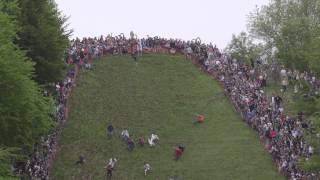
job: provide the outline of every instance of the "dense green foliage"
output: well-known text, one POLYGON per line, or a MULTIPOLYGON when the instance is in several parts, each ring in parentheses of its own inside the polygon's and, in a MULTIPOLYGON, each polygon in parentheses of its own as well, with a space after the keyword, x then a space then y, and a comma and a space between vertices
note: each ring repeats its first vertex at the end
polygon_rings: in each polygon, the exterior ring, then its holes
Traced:
POLYGON ((233 35, 231 41, 226 48, 225 51, 227 54, 231 55, 232 58, 248 63, 249 63, 253 60, 256 60, 259 56, 263 49, 263 46, 259 44, 258 45, 254 43, 252 37, 248 36, 248 34, 244 32, 242 32, 238 35, 233 35))
POLYGON ((293 68, 301 70, 312 70, 320 75, 320 66, 317 62, 320 58, 320 54, 318 49, 320 46, 320 36, 319 32, 320 24, 320 0, 289 0, 291 1, 283 0, 271 0, 269 4, 257 9, 250 14, 249 25, 251 35, 265 42, 270 47, 276 47, 278 51, 277 57, 283 64, 290 68, 293 68))
POLYGON ((17 48, 13 41, 16 36, 16 27, 14 22, 9 15, 1 11, 0 14, 1 29, 0 34, 1 43, 0 48, 0 71, 1 75, 0 86, 1 91, 0 102, 0 115, 1 119, 0 123, 1 131, 1 145, 16 145, 22 143, 30 143, 30 140, 37 136, 38 132, 33 130, 38 129, 39 131, 44 123, 48 120, 45 109, 47 102, 43 99, 35 82, 31 80, 33 68, 32 63, 25 57, 24 53, 17 48))
POLYGON ((27 51, 27 56, 35 62, 35 79, 40 83, 47 83, 60 81, 63 74, 63 65, 64 52, 68 44, 68 37, 70 32, 66 28, 65 23, 67 19, 63 16, 59 12, 54 1, 48 0, 18 0, 19 6, 21 9, 18 20, 21 29, 18 33, 19 38, 17 40, 18 45, 23 49, 27 51))
POLYGON ((62 27, 64 20, 57 11, 52 1, 33 1, 29 0, 17 1, 2 0, 0 3, 0 90, 1 93, 0 98, 0 177, 12 176, 10 167, 14 160, 23 156, 20 149, 26 152, 30 151, 34 143, 36 143, 41 135, 48 133, 53 124, 50 114, 53 113, 52 99, 43 97, 38 84, 33 80, 34 76, 34 65, 38 68, 36 79, 40 82, 47 82, 51 78, 55 79, 60 77, 63 62, 62 58, 67 42, 67 37, 62 27), (26 51, 21 50, 22 47, 26 51), (49 66, 43 66, 44 64, 49 66))
POLYGON ((16 152, 20 149, 14 148, 1 148, 0 146, 0 179, 5 178, 5 179, 9 179, 9 177, 13 179, 14 176, 10 170, 11 170, 11 166, 13 159, 20 159, 21 157, 17 156, 18 152, 16 152))
POLYGON ((69 117, 62 133, 59 152, 54 163, 53 179, 104 179, 105 173, 104 167, 109 158, 115 157, 119 160, 118 165, 114 173, 114 179, 130 180, 135 179, 166 179, 177 175, 181 179, 199 179, 203 180, 222 179, 283 179, 278 173, 272 162, 271 158, 260 143, 256 135, 240 118, 224 95, 223 90, 218 83, 180 56, 158 55, 144 55, 136 65, 130 56, 110 56, 95 62, 93 71, 82 72, 77 78, 77 84, 71 96, 69 117), (158 145, 152 148, 147 145, 142 148, 137 145, 131 154, 126 148, 126 143, 119 138, 122 128, 128 128, 131 137, 137 142, 138 137, 142 136, 146 139, 152 133, 159 135, 160 140, 158 145), (180 142, 187 146, 180 162, 173 160, 174 146, 180 142), (204 123, 196 126, 192 124, 193 115, 198 114, 204 114, 206 118, 204 123), (149 162, 153 169, 149 177, 143 177, 143 161, 149 162), (111 122, 115 128, 115 135, 109 140, 106 134, 106 127, 111 122), (74 165, 82 153, 86 158, 86 165, 74 165))

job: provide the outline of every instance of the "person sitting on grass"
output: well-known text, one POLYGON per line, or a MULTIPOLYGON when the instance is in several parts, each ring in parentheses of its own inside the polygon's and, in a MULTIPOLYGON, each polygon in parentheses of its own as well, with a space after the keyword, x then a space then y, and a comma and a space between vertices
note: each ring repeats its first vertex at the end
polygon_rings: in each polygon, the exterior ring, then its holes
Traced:
POLYGON ((205 118, 205 116, 203 115, 196 115, 193 120, 194 124, 199 123, 203 123, 205 118))
POLYGON ((111 123, 107 128, 107 135, 110 137, 112 137, 114 128, 111 123))
POLYGON ((152 135, 148 138, 148 142, 151 147, 155 146, 159 140, 159 139, 158 135, 154 134, 150 134, 152 135))
POLYGON ((121 132, 121 136, 126 142, 128 140, 130 136, 129 137, 129 133, 127 129, 125 129, 121 132))
POLYGON ((149 164, 145 162, 144 165, 144 173, 146 177, 147 173, 151 171, 151 167, 150 164, 149 164))
POLYGON ((80 164, 83 165, 86 161, 85 156, 84 155, 80 155, 79 158, 79 160, 75 163, 76 165, 80 164))

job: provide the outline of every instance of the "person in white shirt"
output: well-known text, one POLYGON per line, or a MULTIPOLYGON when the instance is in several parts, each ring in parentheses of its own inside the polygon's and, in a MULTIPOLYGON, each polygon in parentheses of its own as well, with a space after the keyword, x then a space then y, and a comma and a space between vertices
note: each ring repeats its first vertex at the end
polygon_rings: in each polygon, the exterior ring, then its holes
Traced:
POLYGON ((154 146, 155 146, 159 139, 158 135, 152 134, 151 135, 148 139, 148 142, 151 147, 154 146))
POLYGON ((314 147, 310 146, 308 148, 308 154, 310 157, 313 153, 313 148, 314 147))
POLYGON ((108 164, 109 165, 113 168, 115 168, 115 166, 118 160, 115 158, 110 158, 108 164))
POLYGON ((149 164, 145 162, 144 165, 144 173, 146 177, 147 173, 151 171, 151 167, 150 164, 149 164))
POLYGON ((143 50, 142 43, 141 39, 138 39, 137 49, 139 57, 140 56, 142 56, 143 50))
POLYGON ((128 140, 130 136, 129 137, 129 133, 127 129, 125 129, 121 132, 121 136, 124 140, 128 140))
POLYGON ((281 77, 283 78, 287 76, 287 73, 285 69, 282 69, 280 72, 281 77))

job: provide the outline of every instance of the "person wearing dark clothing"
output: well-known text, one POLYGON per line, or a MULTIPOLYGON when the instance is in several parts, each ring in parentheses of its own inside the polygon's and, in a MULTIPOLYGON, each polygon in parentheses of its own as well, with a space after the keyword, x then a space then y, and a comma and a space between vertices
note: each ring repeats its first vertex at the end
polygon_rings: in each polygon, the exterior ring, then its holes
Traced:
POLYGON ((254 62, 252 58, 250 60, 252 68, 254 68, 254 62))
POLYGON ((279 107, 282 101, 282 98, 280 96, 276 96, 275 98, 275 102, 276 108, 280 108, 279 107))
POLYGON ((136 51, 132 53, 132 57, 137 64, 137 52, 136 51))
POLYGON ((76 165, 81 164, 82 166, 85 162, 85 158, 84 155, 80 155, 79 158, 79 159, 76 163, 76 165))
POLYGON ((128 139, 127 146, 128 146, 128 150, 131 151, 133 150, 135 146, 133 141, 130 139, 128 139))
POLYGON ((183 152, 184 152, 185 148, 185 145, 181 144, 177 147, 183 152))
POLYGON ((113 168, 109 163, 106 168, 107 174, 107 179, 111 179, 112 177, 113 168))
POLYGON ((110 138, 113 134, 114 127, 110 124, 107 128, 107 133, 110 138))

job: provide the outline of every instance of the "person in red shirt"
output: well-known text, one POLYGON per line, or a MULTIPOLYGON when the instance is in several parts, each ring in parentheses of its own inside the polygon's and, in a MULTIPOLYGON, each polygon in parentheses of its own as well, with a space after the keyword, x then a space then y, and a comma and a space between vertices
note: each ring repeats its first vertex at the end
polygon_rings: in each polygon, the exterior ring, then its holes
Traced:
POLYGON ((180 158, 185 149, 185 145, 182 144, 178 145, 175 149, 175 160, 181 159, 180 158))
POLYGON ((182 150, 178 147, 176 147, 175 150, 175 160, 181 159, 180 158, 182 154, 182 150))
POLYGON ((272 130, 269 135, 270 138, 275 138, 277 136, 277 132, 274 130, 272 130))
POLYGON ((140 137, 138 141, 139 141, 139 144, 142 148, 144 146, 145 142, 143 137, 140 137))

